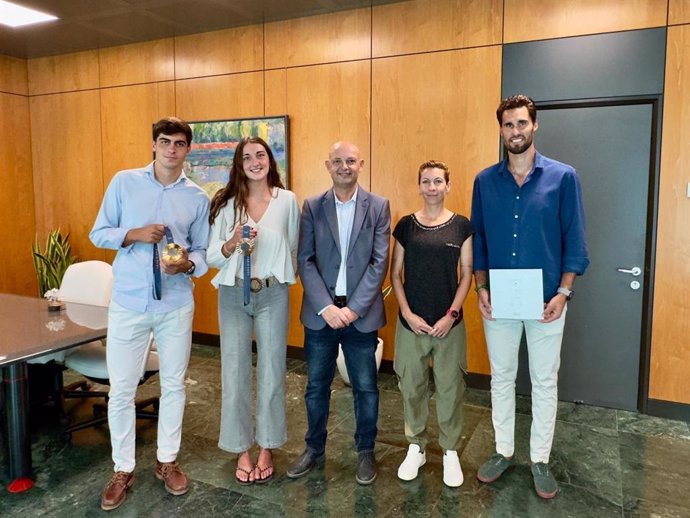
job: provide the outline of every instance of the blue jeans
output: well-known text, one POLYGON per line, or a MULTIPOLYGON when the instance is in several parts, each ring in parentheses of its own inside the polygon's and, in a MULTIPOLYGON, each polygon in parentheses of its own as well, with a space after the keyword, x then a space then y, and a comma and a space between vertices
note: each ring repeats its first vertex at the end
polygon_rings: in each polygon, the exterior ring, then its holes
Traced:
POLYGON ((362 333, 351 325, 341 329, 333 329, 328 326, 320 330, 305 329, 305 355, 308 371, 308 378, 305 399, 308 421, 308 430, 305 437, 307 448, 318 455, 324 453, 327 435, 327 426, 331 393, 330 388, 334 377, 339 342, 342 346, 346 365, 353 391, 356 425, 355 438, 356 450, 360 452, 373 450, 376 440, 379 397, 375 356, 377 341, 377 332, 362 333))

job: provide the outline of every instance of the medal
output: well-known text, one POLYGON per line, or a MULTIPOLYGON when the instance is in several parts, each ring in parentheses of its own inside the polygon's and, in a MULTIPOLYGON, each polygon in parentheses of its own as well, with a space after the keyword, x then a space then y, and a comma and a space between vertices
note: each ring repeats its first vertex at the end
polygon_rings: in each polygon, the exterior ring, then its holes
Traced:
POLYGON ((166 225, 165 230, 165 236, 167 243, 162 250, 161 255, 163 262, 167 264, 173 264, 178 262, 182 259, 183 255, 183 247, 175 243, 174 244, 172 233, 170 229, 166 225))
MULTIPOLYGON (((248 238, 248 230, 246 238, 243 231, 243 239, 237 244, 235 252, 245 256, 249 256, 253 253, 255 246, 254 239, 248 238)), ((247 225, 245 228, 249 228, 247 225)))

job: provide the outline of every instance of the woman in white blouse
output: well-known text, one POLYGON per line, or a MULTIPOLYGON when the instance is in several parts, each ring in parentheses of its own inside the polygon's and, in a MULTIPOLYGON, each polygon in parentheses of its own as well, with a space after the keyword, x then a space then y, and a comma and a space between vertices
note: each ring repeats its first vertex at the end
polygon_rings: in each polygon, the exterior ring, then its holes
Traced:
POLYGON ((207 259, 209 266, 221 269, 211 282, 218 288, 222 375, 222 404, 219 448, 238 454, 235 478, 239 484, 264 483, 272 478, 274 471, 271 450, 284 444, 287 439, 285 408, 285 390, 286 340, 289 308, 288 285, 296 283, 295 266, 300 210, 294 193, 285 189, 280 179, 273 153, 265 141, 257 137, 245 137, 236 148, 229 183, 215 195, 211 204, 210 218, 211 228, 207 259), (251 288, 247 305, 244 296, 245 262, 242 247, 244 226, 249 226, 249 236, 254 242, 253 252, 249 255, 251 288), (257 380, 256 427, 252 421, 252 337, 254 332, 257 345, 257 380), (253 463, 250 450, 255 442, 261 447, 257 460, 253 463))

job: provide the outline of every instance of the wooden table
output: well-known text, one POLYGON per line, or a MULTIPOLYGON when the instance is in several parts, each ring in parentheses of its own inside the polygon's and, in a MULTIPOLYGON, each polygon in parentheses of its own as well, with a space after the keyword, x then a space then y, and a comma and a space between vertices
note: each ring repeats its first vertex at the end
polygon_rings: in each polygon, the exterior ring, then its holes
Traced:
POLYGON ((106 336, 108 308, 74 303, 65 303, 66 308, 58 312, 48 312, 47 300, 16 295, 0 294, 0 364, 5 395, 5 432, 8 445, 10 483, 7 488, 12 493, 26 490, 33 486, 31 476, 31 444, 28 426, 29 401, 28 394, 28 375, 27 360, 74 347, 106 336))

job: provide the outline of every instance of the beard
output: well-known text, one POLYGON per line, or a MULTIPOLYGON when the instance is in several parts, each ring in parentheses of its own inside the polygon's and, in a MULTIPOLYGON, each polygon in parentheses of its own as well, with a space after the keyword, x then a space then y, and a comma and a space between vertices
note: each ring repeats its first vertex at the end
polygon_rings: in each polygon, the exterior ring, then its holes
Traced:
POLYGON ((504 146, 509 153, 516 155, 518 155, 523 153, 530 148, 533 142, 533 133, 528 134, 530 135, 525 135, 523 141, 519 143, 512 144, 508 142, 504 142, 504 146))

